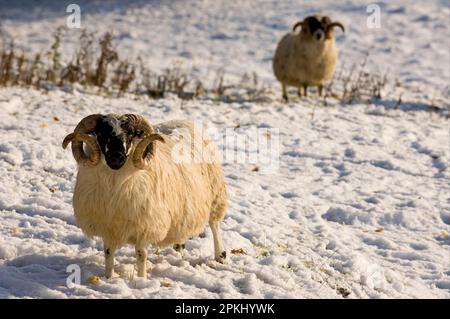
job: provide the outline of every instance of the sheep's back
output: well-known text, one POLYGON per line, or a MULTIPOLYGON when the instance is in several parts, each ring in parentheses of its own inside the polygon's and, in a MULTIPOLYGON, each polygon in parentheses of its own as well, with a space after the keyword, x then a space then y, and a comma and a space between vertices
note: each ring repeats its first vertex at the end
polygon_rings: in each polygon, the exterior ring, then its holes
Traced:
POLYGON ((192 123, 187 121, 170 121, 158 125, 154 128, 159 132, 169 137, 170 141, 165 146, 163 155, 166 157, 170 156, 172 161, 176 162, 177 176, 181 176, 184 187, 185 208, 183 213, 173 215, 171 228, 167 236, 161 245, 184 242, 188 237, 195 236, 202 232, 207 222, 211 219, 218 220, 223 218, 227 206, 226 187, 220 161, 217 155, 216 147, 213 142, 205 133, 201 126, 196 126, 192 123), (181 150, 185 151, 180 155, 181 150))

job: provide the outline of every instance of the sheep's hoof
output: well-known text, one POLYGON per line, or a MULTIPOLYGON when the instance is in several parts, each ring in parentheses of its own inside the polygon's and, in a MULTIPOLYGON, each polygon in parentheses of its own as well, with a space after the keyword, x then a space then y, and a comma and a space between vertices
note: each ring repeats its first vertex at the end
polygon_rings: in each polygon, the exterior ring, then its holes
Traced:
POLYGON ((173 249, 181 254, 182 254, 185 248, 185 244, 174 244, 173 247, 173 249))
POLYGON ((287 103, 288 102, 289 102, 288 96, 287 95, 283 95, 282 97, 283 101, 287 103))
POLYGON ((226 251, 222 251, 220 255, 218 256, 216 256, 215 260, 220 263, 223 264, 225 262, 226 258, 226 251))

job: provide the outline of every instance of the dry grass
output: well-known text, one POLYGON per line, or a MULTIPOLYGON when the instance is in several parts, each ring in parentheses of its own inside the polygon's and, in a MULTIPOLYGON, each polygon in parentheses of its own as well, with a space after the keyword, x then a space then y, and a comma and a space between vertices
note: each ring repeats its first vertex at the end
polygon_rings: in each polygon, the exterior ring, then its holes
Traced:
POLYGON ((152 98, 162 98, 169 93, 177 95, 180 99, 191 99, 201 96, 213 96, 218 99, 225 100, 238 100, 237 90, 244 90, 245 100, 255 100, 262 92, 259 86, 256 74, 249 76, 245 74, 240 82, 232 85, 224 85, 224 74, 222 70, 217 73, 217 80, 208 88, 200 79, 195 79, 177 65, 171 67, 155 73, 139 58, 135 61, 121 58, 113 43, 111 33, 106 33, 97 40, 92 32, 82 31, 73 57, 67 61, 62 61, 61 48, 64 37, 64 28, 57 28, 53 35, 53 40, 49 50, 42 53, 37 53, 33 56, 18 51, 12 41, 0 43, 0 86, 8 86, 19 85, 39 88, 52 86, 61 86, 78 84, 84 87, 92 87, 103 93, 121 95, 125 93, 142 94, 147 95, 152 98))
MULTIPOLYGON (((53 40, 49 50, 33 54, 26 54, 17 49, 13 40, 5 37, 0 26, 0 86, 27 86, 39 89, 57 86, 78 85, 88 88, 93 88, 99 93, 120 96, 126 93, 142 95, 157 99, 173 94, 184 100, 192 99, 201 97, 226 102, 273 102, 273 91, 261 83, 256 73, 244 73, 240 79, 231 81, 227 78, 223 69, 217 71, 215 78, 211 83, 207 83, 193 76, 193 70, 183 70, 178 63, 161 71, 154 71, 139 58, 133 61, 120 56, 114 44, 112 35, 107 33, 98 38, 84 29, 81 33, 74 54, 69 60, 64 61, 61 53, 64 37, 64 28, 57 28, 53 34, 53 40)), ((369 56, 367 52, 361 63, 353 64, 350 68, 342 67, 337 72, 333 80, 324 86, 323 106, 327 106, 329 97, 338 100, 344 105, 359 102, 394 101, 394 108, 402 108, 406 103, 396 89, 401 85, 397 80, 388 79, 386 75, 376 74, 367 70, 369 56)), ((429 107, 426 102, 416 108, 439 112, 443 109, 435 106, 433 100, 429 107)), ((446 92, 444 100, 449 101, 446 92)))
POLYGON ((386 74, 382 75, 377 73, 370 72, 366 69, 369 56, 368 52, 360 63, 354 64, 349 68, 345 68, 345 65, 338 71, 333 79, 324 88, 325 96, 325 104, 327 96, 339 99, 344 103, 348 104, 357 101, 370 101, 384 99, 383 93, 389 82, 386 74))

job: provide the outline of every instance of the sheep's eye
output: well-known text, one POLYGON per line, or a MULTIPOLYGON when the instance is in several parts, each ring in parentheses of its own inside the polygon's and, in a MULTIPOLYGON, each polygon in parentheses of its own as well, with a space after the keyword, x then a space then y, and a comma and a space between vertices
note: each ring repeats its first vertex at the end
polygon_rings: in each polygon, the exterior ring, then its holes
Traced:
POLYGON ((141 138, 143 133, 143 131, 141 130, 136 130, 134 134, 134 136, 138 136, 136 137, 141 138))

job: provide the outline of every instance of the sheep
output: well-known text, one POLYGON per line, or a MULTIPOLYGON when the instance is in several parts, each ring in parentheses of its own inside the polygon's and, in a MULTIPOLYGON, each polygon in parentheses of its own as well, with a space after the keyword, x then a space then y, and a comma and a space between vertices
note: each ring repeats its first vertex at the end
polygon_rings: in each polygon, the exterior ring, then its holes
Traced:
POLYGON ((87 237, 101 237, 104 243, 105 265, 105 278, 111 278, 114 273, 114 258, 115 250, 126 244, 134 244, 137 261, 137 276, 146 277, 147 245, 152 244, 160 246, 174 245, 175 248, 183 247, 186 240, 201 233, 208 222, 213 234, 215 260, 222 263, 227 256, 223 246, 219 226, 227 208, 227 192, 221 165, 216 154, 214 143, 200 131, 194 133, 194 125, 186 121, 172 121, 153 126, 142 116, 131 114, 120 115, 112 114, 107 115, 93 114, 82 119, 73 132, 65 137, 62 145, 64 149, 72 141, 72 153, 79 166, 73 196, 73 206, 76 222, 87 237), (202 152, 211 156, 202 158, 202 152))
POLYGON ((298 94, 301 98, 301 93, 300 89, 303 87, 303 95, 307 97, 307 90, 308 86, 318 86, 319 96, 322 96, 323 84, 328 81, 333 77, 335 69, 337 57, 337 53, 334 36, 334 27, 339 27, 345 32, 344 26, 339 22, 334 22, 327 16, 314 15, 306 18, 302 21, 295 24, 293 28, 293 32, 286 34, 280 41, 277 46, 273 60, 273 68, 274 74, 277 79, 282 85, 282 97, 286 102, 288 101, 287 86, 293 86, 298 88, 298 94), (300 33, 295 32, 298 27, 302 27, 300 33))

